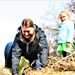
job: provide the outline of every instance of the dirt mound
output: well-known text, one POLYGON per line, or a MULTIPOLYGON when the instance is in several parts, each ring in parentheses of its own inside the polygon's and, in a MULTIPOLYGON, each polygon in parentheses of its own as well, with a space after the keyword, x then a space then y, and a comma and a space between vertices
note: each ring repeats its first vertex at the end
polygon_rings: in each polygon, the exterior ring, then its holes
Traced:
POLYGON ((0 75, 13 75, 11 73, 11 69, 5 68, 4 66, 0 66, 0 75))
MULTIPOLYGON (((75 75, 75 52, 74 52, 71 54, 65 57, 60 56, 55 53, 57 52, 52 52, 49 56, 48 58, 47 65, 46 67, 38 69, 28 68, 24 70, 23 74, 28 75, 75 75)), ((12 75, 11 72, 12 72, 11 69, 4 68, 4 66, 0 66, 0 75, 12 75)))
POLYGON ((61 54, 60 56, 55 53, 56 52, 51 53, 51 54, 48 58, 48 62, 47 60, 48 65, 46 66, 50 67, 50 68, 55 70, 56 71, 75 71, 75 50, 73 53, 65 57, 64 58, 61 54))

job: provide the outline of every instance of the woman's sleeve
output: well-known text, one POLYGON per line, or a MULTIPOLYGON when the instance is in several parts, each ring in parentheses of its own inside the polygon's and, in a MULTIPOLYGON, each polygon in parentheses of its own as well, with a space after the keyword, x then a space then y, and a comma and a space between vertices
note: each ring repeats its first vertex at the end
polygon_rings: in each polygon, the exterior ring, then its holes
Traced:
POLYGON ((21 50, 16 39, 15 40, 13 44, 12 53, 12 72, 13 74, 17 73, 18 66, 17 66, 21 56, 21 50))
POLYGON ((39 39, 39 43, 40 55, 41 62, 44 66, 46 64, 48 56, 48 51, 49 53, 48 49, 47 45, 48 47, 47 42, 46 36, 44 32, 45 31, 38 32, 40 33, 39 39))

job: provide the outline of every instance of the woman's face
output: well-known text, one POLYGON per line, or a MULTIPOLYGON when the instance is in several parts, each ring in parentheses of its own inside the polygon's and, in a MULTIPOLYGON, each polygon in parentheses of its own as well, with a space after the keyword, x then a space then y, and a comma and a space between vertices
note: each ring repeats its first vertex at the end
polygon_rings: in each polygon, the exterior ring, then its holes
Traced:
POLYGON ((68 15, 64 14, 66 13, 62 13, 61 12, 60 19, 62 22, 69 19, 68 15))
POLYGON ((23 26, 21 27, 22 31, 22 35, 27 39, 30 39, 34 32, 34 27, 29 27, 23 26))

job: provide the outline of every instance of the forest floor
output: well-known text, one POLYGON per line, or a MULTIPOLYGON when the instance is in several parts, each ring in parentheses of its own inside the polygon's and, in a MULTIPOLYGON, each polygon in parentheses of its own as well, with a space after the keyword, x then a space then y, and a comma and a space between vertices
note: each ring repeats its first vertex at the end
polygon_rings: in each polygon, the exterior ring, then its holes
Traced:
MULTIPOLYGON (((23 71, 23 75, 75 75, 75 50, 73 53, 65 57, 60 56, 55 53, 57 52, 52 52, 49 56, 48 58, 47 65, 46 67, 39 69, 28 68, 23 71)), ((0 75, 12 75, 12 73, 11 69, 8 69, 3 66, 5 65, 1 65, 0 68, 0 75)))

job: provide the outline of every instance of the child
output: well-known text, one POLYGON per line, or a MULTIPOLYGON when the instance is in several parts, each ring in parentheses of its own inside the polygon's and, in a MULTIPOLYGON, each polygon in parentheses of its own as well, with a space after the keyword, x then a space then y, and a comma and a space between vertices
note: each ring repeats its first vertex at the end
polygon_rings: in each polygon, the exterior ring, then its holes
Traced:
POLYGON ((61 22, 60 25, 60 29, 58 35, 58 44, 57 51, 58 53, 63 55, 64 57, 71 53, 72 53, 73 40, 74 30, 74 24, 71 20, 71 16, 69 12, 66 10, 64 10, 60 12, 58 16, 58 18, 61 22))

